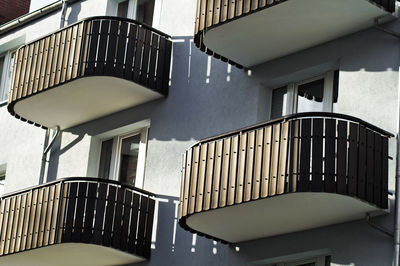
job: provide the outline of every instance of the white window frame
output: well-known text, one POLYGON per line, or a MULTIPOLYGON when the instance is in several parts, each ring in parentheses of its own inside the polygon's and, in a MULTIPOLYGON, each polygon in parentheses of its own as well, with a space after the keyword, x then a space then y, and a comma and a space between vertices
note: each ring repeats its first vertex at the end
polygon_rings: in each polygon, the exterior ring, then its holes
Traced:
MULTIPOLYGON (((122 145, 123 140, 132 136, 140 135, 139 151, 136 172, 135 184, 131 184, 135 186, 135 187, 142 188, 144 187, 145 165, 146 158, 147 152, 147 144, 149 125, 141 128, 114 136, 112 138, 113 140, 111 157, 110 164, 109 179, 118 181, 119 177, 120 169, 120 157, 122 145)), ((107 138, 101 138, 99 144, 99 148, 97 174, 98 176, 100 173, 100 166, 101 146, 103 142, 112 139, 109 137, 107 138)))
POLYGON ((1 196, 4 194, 5 183, 6 177, 6 164, 2 164, 1 166, 0 164, 0 186, 3 186, 2 191, 3 189, 3 193, 0 193, 0 197, 1 196))
MULTIPOLYGON (((0 73, 1 78, 0 81, 0 104, 8 101, 8 96, 4 99, 2 99, 4 95, 9 95, 10 91, 11 88, 7 88, 6 85, 9 82, 10 78, 12 82, 12 69, 15 65, 11 63, 11 58, 13 53, 16 54, 16 50, 12 50, 2 54, 1 53, 0 57, 4 57, 4 62, 3 69, 2 73, 0 73), (11 77, 6 77, 9 72, 11 68, 11 77)), ((14 61, 15 59, 15 54, 14 56, 14 61)))
POLYGON ((282 105, 286 107, 283 115, 287 115, 297 113, 298 103, 297 104, 298 94, 298 87, 301 85, 321 79, 324 79, 324 89, 323 96, 324 94, 323 103, 323 112, 333 112, 333 104, 334 82, 334 70, 332 70, 320 75, 310 78, 296 82, 294 82, 287 84, 287 92, 286 101, 282 105))

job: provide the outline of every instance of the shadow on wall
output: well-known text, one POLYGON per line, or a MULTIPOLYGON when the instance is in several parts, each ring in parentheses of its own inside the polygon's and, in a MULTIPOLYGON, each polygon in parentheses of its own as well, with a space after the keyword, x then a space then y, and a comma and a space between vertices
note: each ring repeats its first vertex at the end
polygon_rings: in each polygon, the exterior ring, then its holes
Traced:
POLYGON ((83 2, 87 1, 85 0, 81 1, 78 1, 71 5, 72 8, 70 8, 71 12, 69 14, 67 18, 68 24, 70 24, 74 23, 78 21, 79 14, 81 10, 81 6, 82 2, 83 2))

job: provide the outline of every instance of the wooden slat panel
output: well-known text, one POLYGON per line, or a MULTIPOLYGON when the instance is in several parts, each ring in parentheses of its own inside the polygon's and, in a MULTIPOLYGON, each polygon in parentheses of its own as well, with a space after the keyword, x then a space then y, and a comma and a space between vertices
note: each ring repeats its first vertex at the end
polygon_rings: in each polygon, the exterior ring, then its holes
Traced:
POLYGON ((138 30, 136 42, 135 55, 133 72, 133 76, 132 80, 138 83, 139 83, 140 74, 141 68, 141 64, 143 60, 144 41, 145 35, 145 29, 142 27, 138 27, 138 30))
POLYGON ((10 242, 9 253, 14 253, 15 248, 15 244, 17 236, 17 232, 19 219, 21 202, 21 195, 18 195, 13 198, 15 198, 14 215, 13 223, 12 223, 8 225, 12 228, 10 238, 10 242))
POLYGON ((79 68, 80 66, 83 62, 83 58, 79 58, 86 52, 82 49, 84 49, 83 42, 85 37, 84 34, 84 22, 77 24, 77 34, 75 42, 73 59, 73 63, 71 71, 71 77, 69 78, 73 79, 77 78, 79 73, 79 68))
POLYGON ((311 146, 310 148, 311 142, 311 119, 302 119, 301 122, 301 137, 300 142, 301 146, 300 155, 300 173, 299 178, 298 189, 297 191, 301 192, 305 191, 309 191, 310 168, 310 152, 311 146))
POLYGON ((258 7, 258 2, 260 1, 257 0, 252 0, 251 3, 251 11, 253 11, 257 9, 258 9, 259 5, 258 7))
POLYGON ((215 142, 208 143, 207 160, 206 179, 205 184, 204 197, 204 201, 203 210, 209 210, 211 205, 211 200, 212 184, 214 168, 215 147, 215 142))
POLYGON ((38 87, 38 91, 42 91, 45 87, 45 85, 47 89, 47 85, 50 79, 51 67, 51 59, 49 62, 49 58, 53 55, 55 39, 55 35, 54 34, 45 39, 44 51, 43 58, 43 62, 41 66, 41 74, 38 87))
POLYGON ((125 195, 124 204, 124 211, 122 221, 121 240, 121 250, 125 251, 128 247, 128 237, 129 233, 128 232, 130 224, 131 213, 132 205, 132 199, 133 195, 131 191, 127 190, 125 195))
POLYGON ((108 188, 107 204, 105 218, 104 223, 103 244, 105 246, 111 246, 112 228, 112 223, 114 215, 115 206, 116 192, 116 187, 109 185, 108 188))
POLYGON ((244 133, 240 135, 239 144, 239 153, 238 170, 237 174, 236 191, 236 195, 235 200, 236 204, 242 203, 243 199, 243 195, 245 178, 246 162, 247 143, 247 139, 248 133, 244 133))
POLYGON ((271 159, 272 137, 272 126, 268 126, 264 129, 263 152, 262 174, 261 187, 261 197, 263 198, 268 196, 269 190, 270 169, 271 159))
POLYGON ((290 121, 290 135, 289 142, 290 140, 289 156, 289 160, 288 165, 289 163, 288 183, 288 187, 287 191, 290 192, 296 192, 297 188, 298 167, 299 147, 299 121, 297 120, 293 120, 295 121, 290 121))
POLYGON ((367 165, 366 186, 366 200, 369 202, 373 202, 373 189, 374 169, 374 133, 370 130, 367 129, 367 165))
POLYGON ((22 69, 23 56, 24 50, 23 48, 19 48, 16 53, 15 56, 15 64, 13 74, 13 82, 12 91, 10 91, 9 103, 16 100, 18 94, 20 78, 22 69))
POLYGON ((78 27, 82 24, 79 24, 72 27, 71 34, 70 46, 66 66, 65 73, 62 77, 62 81, 67 81, 71 80, 74 66, 74 60, 79 60, 79 55, 76 51, 81 49, 80 46, 77 46, 77 41, 79 32, 78 31, 78 27))
POLYGON ((324 190, 322 178, 323 150, 323 119, 318 118, 312 120, 313 124, 312 134, 312 175, 311 190, 316 192, 324 190))
POLYGON ((196 201, 195 212, 199 212, 202 211, 203 202, 204 194, 204 189, 206 176, 207 156, 208 144, 202 144, 201 143, 200 148, 199 169, 197 186, 196 197, 196 201))
POLYGON ((196 193, 198 177, 199 163, 200 148, 197 144, 197 146, 193 147, 193 154, 191 164, 190 186, 189 189, 190 189, 189 193, 188 206, 188 214, 194 213, 195 209, 196 201, 196 193))
MULTIPOLYGON (((19 219, 17 229, 15 244, 14 248, 14 252, 16 252, 20 251, 22 236, 23 238, 23 231, 25 220, 25 212, 27 200, 27 194, 23 194, 18 196, 21 198, 19 212, 19 219)), ((0 227, 1 229, 1 225, 0 227)))
POLYGON ((236 135, 231 138, 231 151, 229 176, 228 189, 228 194, 227 205, 233 205, 235 201, 236 182, 237 180, 238 159, 239 149, 239 137, 240 136, 236 135))
POLYGON ((207 11, 206 8, 207 0, 199 0, 200 4, 200 12, 199 29, 200 31, 204 29, 205 28, 206 16, 207 11))
POLYGON ((220 22, 225 22, 227 20, 228 14, 228 1, 230 0, 221 0, 221 11, 220 22))
POLYGON ((107 42, 109 34, 109 27, 110 21, 108 20, 101 20, 101 24, 99 40, 99 44, 97 54, 97 59, 96 63, 95 72, 98 76, 104 74, 105 63, 106 59, 106 52, 107 42))
POLYGON ((144 248, 145 232, 146 222, 148 207, 148 198, 142 195, 141 196, 140 211, 139 218, 139 222, 137 236, 137 247, 136 254, 139 255, 144 255, 144 248))
POLYGON ((49 87, 53 87, 55 83, 56 77, 58 70, 58 65, 61 60, 62 56, 63 47, 62 44, 62 40, 65 35, 65 31, 61 32, 59 32, 55 34, 55 41, 53 51, 53 57, 51 63, 51 67, 49 79, 48 84, 46 84, 45 88, 49 87))
MULTIPOLYGON (((90 45, 92 43, 91 38, 91 34, 92 22, 90 21, 86 21, 83 25, 83 42, 81 46, 82 48, 82 52, 80 58, 80 63, 78 67, 78 75, 83 76, 87 73, 89 57, 89 53, 92 48, 90 45)), ((95 44, 97 47, 97 42, 95 44)))
POLYGON ((43 246, 47 246, 49 243, 49 238, 51 227, 51 223, 53 215, 53 211, 55 199, 55 190, 56 186, 50 186, 48 192, 47 208, 46 212, 46 216, 44 226, 43 238, 42 243, 43 246))
POLYGON ((226 206, 227 199, 227 195, 228 183, 230 163, 231 138, 224 138, 223 143, 222 164, 221 175, 220 193, 219 195, 219 207, 223 207, 226 206))
POLYGON ((254 200, 259 198, 260 196, 260 186, 262 173, 263 141, 264 133, 264 129, 262 128, 263 129, 258 129, 256 132, 256 137, 255 154, 254 165, 254 169, 252 192, 252 199, 254 200))
POLYGON ((183 155, 182 158, 181 176, 181 180, 180 195, 179 211, 178 215, 178 219, 181 219, 182 217, 183 208, 184 200, 185 181, 185 167, 186 163, 185 158, 187 156, 183 155))
POLYGON ((358 173, 357 184, 358 182, 357 194, 360 199, 366 199, 366 186, 367 164, 367 155, 366 157, 367 144, 366 131, 365 127, 361 126, 359 128, 359 133, 358 154, 359 158, 358 159, 358 173))
MULTIPOLYGON (((207 8, 205 17, 206 21, 205 24, 207 28, 213 25, 213 14, 214 0, 201 0, 204 2, 208 1, 207 2, 207 8)), ((200 0, 197 1, 200 2, 200 0)))
POLYGON ((190 149, 190 150, 186 152, 185 159, 186 163, 185 164, 185 183, 184 197, 183 203, 182 216, 186 216, 188 211, 189 196, 190 184, 191 168, 192 160, 192 149, 190 149))
POLYGON ((122 219, 123 207, 124 203, 125 193, 125 189, 119 188, 118 187, 117 192, 116 203, 114 217, 113 233, 112 242, 112 247, 119 249, 121 246, 121 239, 122 219))
POLYGON ((27 64, 26 69, 22 94, 22 97, 24 97, 27 95, 29 95, 29 90, 30 78, 32 74, 31 72, 32 66, 32 62, 34 55, 35 44, 32 44, 28 46, 29 53, 28 51, 28 56, 26 64, 27 64))
POLYGON ((324 175, 325 191, 328 192, 332 192, 332 193, 336 192, 335 169, 335 162, 336 152, 335 148, 336 138, 336 120, 332 119, 326 119, 325 122, 325 166, 324 171, 325 171, 324 175))
POLYGON ((213 181, 211 201, 211 209, 214 209, 218 207, 218 203, 220 190, 221 172, 222 164, 223 142, 223 140, 217 140, 216 143, 215 161, 214 166, 213 181))
POLYGON ((352 123, 350 123, 349 132, 349 138, 348 159, 348 191, 349 195, 353 196, 357 195, 357 178, 358 156, 358 124, 352 123))
POLYGON ((2 215, 2 219, 3 221, 2 225, 0 239, 1 237, 0 250, 0 255, 6 254, 5 253, 5 248, 7 240, 6 236, 7 234, 7 230, 9 226, 8 222, 10 214, 10 209, 11 199, 9 198, 7 198, 3 201, 5 201, 4 206, 4 211, 2 215))
POLYGON ((244 14, 248 13, 251 9, 251 0, 244 0, 244 4, 243 11, 244 14))
POLYGON ((38 193, 36 208, 36 213, 34 222, 33 233, 31 248, 36 248, 41 246, 38 246, 39 240, 40 228, 42 219, 43 211, 44 195, 45 191, 44 189, 40 189, 39 188, 38 193))
POLYGON ((39 83, 41 75, 45 76, 44 75, 44 73, 42 73, 42 66, 45 62, 43 59, 43 55, 45 50, 46 40, 47 38, 46 38, 39 41, 39 46, 37 56, 37 63, 36 70, 34 78, 34 82, 32 90, 33 93, 36 93, 38 90, 39 83))
POLYGON ((201 4, 202 0, 197 0, 196 14, 195 25, 195 39, 197 35, 197 34, 199 30, 200 20, 201 4))
POLYGON ((7 220, 5 219, 7 210, 6 202, 7 204, 7 199, 2 199, 0 202, 0 255, 2 255, 3 254, 4 240, 5 242, 4 238, 5 234, 4 234, 6 226, 7 226, 7 220))
POLYGON ((7 231, 5 233, 6 235, 4 249, 4 254, 9 254, 10 249, 10 245, 12 236, 13 226, 15 214, 16 206, 16 197, 11 197, 10 202, 9 212, 8 219, 7 223, 8 225, 7 231))
POLYGON ((54 84, 52 85, 58 85, 60 82, 62 72, 64 65, 64 60, 65 60, 68 53, 69 47, 67 47, 67 38, 69 38, 70 33, 69 29, 68 31, 64 30, 65 31, 61 31, 60 44, 58 52, 58 57, 56 67, 56 71, 55 75, 54 84))
POLYGON ((98 187, 98 192, 96 206, 95 222, 94 226, 93 239, 93 243, 98 244, 102 244, 102 239, 103 231, 102 231, 104 220, 104 214, 107 195, 107 185, 103 183, 100 183, 98 187))
POLYGON ((31 211, 32 205, 32 201, 33 193, 32 191, 26 194, 26 199, 25 210, 23 227, 22 232, 21 241, 19 250, 22 251, 26 250, 26 245, 29 232, 28 231, 29 225, 31 221, 30 220, 31 211))
POLYGON ((107 53, 107 58, 105 64, 105 74, 107 75, 114 76, 116 71, 114 64, 114 61, 116 57, 117 39, 118 30, 119 26, 119 22, 115 20, 111 20, 110 23, 109 36, 108 40, 107 53))
POLYGON ((68 198, 68 203, 66 213, 65 224, 65 228, 62 241, 65 242, 70 242, 72 239, 72 234, 74 222, 74 218, 76 202, 77 195, 78 191, 77 192, 78 184, 74 182, 75 183, 70 183, 69 187, 68 198))
POLYGON ((234 0, 229 0, 228 3, 228 19, 231 19, 235 17, 235 11, 236 1, 234 0))
POLYGON ((68 197, 69 190, 70 184, 66 183, 62 183, 61 186, 61 193, 59 215, 57 222, 58 226, 57 225, 55 234, 57 239, 56 238, 56 243, 61 243, 62 237, 65 231, 65 221, 67 205, 68 197))
POLYGON ((243 12, 243 1, 245 0, 236 0, 236 16, 241 16, 243 12))
POLYGON ((49 195, 49 188, 47 187, 42 189, 41 190, 43 194, 41 202, 40 200, 41 205, 41 209, 38 235, 37 236, 37 247, 42 247, 43 245, 43 241, 45 226, 45 224, 47 216, 48 201, 49 195))
POLYGON ((374 178, 373 191, 374 189, 373 201, 377 206, 381 206, 382 186, 382 164, 383 160, 382 155, 382 138, 379 134, 375 133, 374 134, 374 178))
POLYGON ((66 30, 65 42, 64 53, 61 65, 61 69, 59 82, 61 83, 65 82, 68 69, 70 63, 69 62, 71 58, 74 58, 71 55, 71 44, 73 33, 73 28, 71 27, 66 30))
POLYGON ((38 190, 34 190, 32 193, 31 207, 30 211, 29 226, 27 232, 27 239, 26 246, 26 250, 28 250, 32 248, 33 237, 35 229, 35 224, 36 218, 38 211, 38 196, 39 192, 38 190))
POLYGON ((289 140, 288 142, 289 132, 289 122, 283 122, 281 128, 280 144, 279 161, 279 165, 277 179, 277 194, 281 194, 285 192, 286 178, 287 172, 288 148, 289 140))
POLYGON ((274 125, 273 126, 272 141, 271 152, 271 166, 269 182, 269 193, 268 191, 269 196, 272 196, 276 194, 277 188, 278 167, 279 165, 279 150, 281 130, 281 124, 276 124, 274 125))
MULTIPOLYGON (((214 7, 213 5, 214 10, 213 15, 213 25, 220 23, 221 13, 221 8, 222 10, 221 3, 222 0, 215 0, 214 3, 214 7)), ((203 29, 201 26, 201 21, 200 23, 200 30, 204 30, 203 29)))
POLYGON ((388 138, 386 137, 382 137, 382 188, 381 203, 380 207, 386 209, 388 208, 388 177, 389 179, 388 172, 388 138))
POLYGON ((38 62, 39 52, 41 42, 40 41, 30 45, 34 46, 32 58, 32 64, 30 72, 31 72, 29 80, 29 83, 27 95, 31 95, 34 89, 34 85, 37 72, 40 72, 40 66, 38 66, 38 62))
POLYGON ((337 193, 343 194, 347 194, 347 184, 346 171, 347 167, 346 163, 347 159, 347 122, 343 121, 338 121, 338 129, 337 152, 337 193))
POLYGON ((57 218, 61 215, 60 211, 61 211, 62 196, 61 192, 62 184, 58 184, 55 186, 54 193, 54 201, 51 219, 49 236, 49 240, 48 244, 52 244, 56 243, 56 231, 58 226, 57 222, 57 218))
POLYGON ((85 213, 85 217, 84 228, 82 239, 84 243, 90 243, 93 237, 92 228, 93 230, 93 222, 95 207, 96 199, 97 187, 97 183, 89 183, 88 185, 87 200, 84 213, 85 213))
POLYGON ((128 252, 132 253, 136 252, 136 237, 139 214, 140 195, 136 193, 134 193, 133 204, 131 215, 130 231, 129 235, 128 246, 128 252))
POLYGON ((252 131, 247 134, 248 135, 247 139, 246 166, 245 174, 244 195, 244 200, 245 202, 251 200, 252 182, 254 166, 254 160, 255 140, 255 131, 252 131))
POLYGON ((72 240, 73 242, 77 242, 81 241, 84 215, 85 206, 86 200, 87 186, 87 182, 80 182, 79 185, 77 198, 75 216, 73 229, 72 240))
POLYGON ((87 27, 91 26, 90 28, 90 39, 88 47, 89 50, 87 58, 87 63, 85 71, 85 74, 90 75, 94 73, 95 71, 96 58, 98 46, 98 40, 100 36, 99 29, 100 31, 100 22, 99 20, 95 20, 91 22, 91 25, 89 23, 87 27))

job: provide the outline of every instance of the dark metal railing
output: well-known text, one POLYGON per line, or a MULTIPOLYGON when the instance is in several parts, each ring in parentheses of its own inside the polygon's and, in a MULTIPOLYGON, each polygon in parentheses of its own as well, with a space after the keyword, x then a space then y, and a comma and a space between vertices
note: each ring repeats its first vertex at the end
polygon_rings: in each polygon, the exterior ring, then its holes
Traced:
POLYGON ((388 208, 388 140, 392 134, 357 118, 346 115, 331 113, 299 113, 200 141, 191 147, 185 154, 183 164, 179 215, 180 223, 184 228, 191 230, 186 224, 186 219, 192 214, 230 206, 287 193, 302 192, 322 192, 342 194, 357 198, 383 209, 388 208))
POLYGON ((91 17, 75 23, 19 48, 16 54, 13 72, 13 80, 9 98, 8 111, 19 118, 14 111, 14 105, 18 101, 70 81, 89 76, 112 76, 135 82, 162 94, 167 95, 168 91, 169 74, 171 57, 172 43, 169 36, 149 26, 133 20, 115 17, 91 17))
POLYGON ((0 200, 0 256, 47 246, 55 244, 74 242, 95 244, 113 248, 149 259, 155 202, 154 195, 143 190, 111 180, 92 178, 67 178, 5 195, 0 200))

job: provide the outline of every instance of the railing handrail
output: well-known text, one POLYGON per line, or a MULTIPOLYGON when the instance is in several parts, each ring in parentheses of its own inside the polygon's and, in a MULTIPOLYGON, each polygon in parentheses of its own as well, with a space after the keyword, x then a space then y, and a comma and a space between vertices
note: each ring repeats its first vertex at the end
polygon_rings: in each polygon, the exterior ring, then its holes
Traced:
POLYGON ((260 123, 250 126, 218 135, 203 139, 197 142, 190 146, 191 148, 200 144, 227 137, 252 130, 274 124, 291 120, 298 118, 318 117, 329 118, 334 118, 346 120, 358 123, 365 127, 373 130, 380 134, 390 138, 395 135, 361 119, 356 117, 344 114, 337 113, 323 112, 305 112, 303 113, 297 113, 288 115, 275 119, 260 123))
POLYGON ((69 182, 74 181, 82 181, 82 182, 86 181, 102 183, 106 183, 120 186, 120 187, 129 189, 136 192, 152 197, 156 197, 156 195, 155 194, 128 184, 123 183, 119 181, 108 179, 93 177, 65 177, 67 178, 62 178, 39 185, 33 186, 23 189, 2 195, 0 198, 0 200, 20 194, 39 189, 52 186, 61 183, 69 182))
POLYGON ((135 24, 147 29, 157 34, 166 38, 167 39, 171 39, 171 36, 156 29, 151 26, 133 19, 119 17, 111 16, 94 16, 90 17, 87 17, 70 24, 60 29, 55 30, 48 33, 43 36, 33 40, 25 44, 21 45, 18 49, 32 44, 48 37, 52 35, 56 34, 76 25, 83 22, 88 21, 104 19, 123 21, 135 24))

